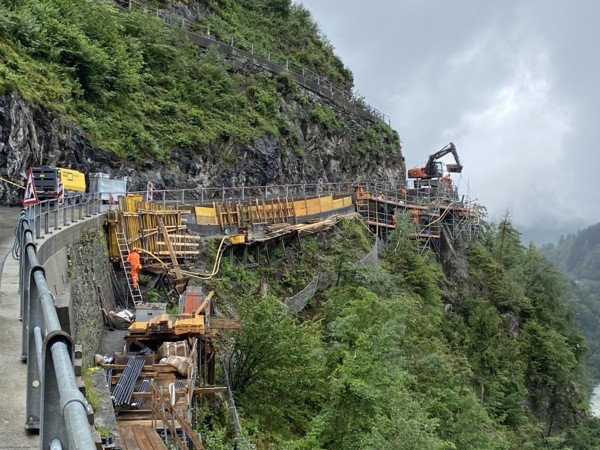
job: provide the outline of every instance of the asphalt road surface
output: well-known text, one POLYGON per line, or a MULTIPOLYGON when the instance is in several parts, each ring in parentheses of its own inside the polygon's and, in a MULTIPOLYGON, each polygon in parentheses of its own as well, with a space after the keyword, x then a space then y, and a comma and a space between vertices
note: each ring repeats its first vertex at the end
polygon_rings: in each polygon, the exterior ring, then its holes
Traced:
POLYGON ((18 291, 18 265, 14 261, 11 254, 14 241, 14 232, 21 212, 21 208, 0 207, 0 399, 2 403, 0 409, 0 449, 27 449, 38 448, 39 437, 35 435, 28 435, 25 430, 26 378, 26 365, 21 362, 21 338, 20 303, 18 291))

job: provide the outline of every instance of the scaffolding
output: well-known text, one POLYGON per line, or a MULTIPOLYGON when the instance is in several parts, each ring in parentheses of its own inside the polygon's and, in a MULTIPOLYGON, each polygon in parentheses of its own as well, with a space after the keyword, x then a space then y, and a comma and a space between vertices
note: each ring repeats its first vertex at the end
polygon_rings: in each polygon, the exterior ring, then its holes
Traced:
POLYGON ((451 184, 442 180, 428 180, 428 182, 419 184, 415 187, 395 186, 390 183, 368 183, 358 186, 356 193, 356 208, 358 213, 362 215, 365 221, 372 229, 376 235, 385 240, 389 232, 396 228, 396 222, 401 215, 409 216, 414 226, 411 236, 420 241, 422 253, 428 249, 439 255, 441 248, 440 242, 442 238, 452 241, 461 238, 471 241, 478 233, 479 218, 468 196, 459 197, 457 188, 451 184))

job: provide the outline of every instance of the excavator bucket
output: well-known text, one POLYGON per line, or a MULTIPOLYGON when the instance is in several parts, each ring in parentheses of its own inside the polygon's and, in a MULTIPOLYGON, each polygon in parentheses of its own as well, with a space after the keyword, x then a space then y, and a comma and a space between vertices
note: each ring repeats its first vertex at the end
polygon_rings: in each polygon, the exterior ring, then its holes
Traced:
POLYGON ((463 166, 458 164, 446 164, 446 169, 448 172, 455 173, 461 173, 462 171, 463 166))

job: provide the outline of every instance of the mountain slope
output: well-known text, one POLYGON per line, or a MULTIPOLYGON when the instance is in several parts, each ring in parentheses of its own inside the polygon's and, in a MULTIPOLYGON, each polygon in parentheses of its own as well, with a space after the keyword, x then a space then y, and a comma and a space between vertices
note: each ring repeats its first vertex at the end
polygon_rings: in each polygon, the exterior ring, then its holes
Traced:
MULTIPOLYGON (((294 257, 275 252, 272 266, 250 270, 224 261, 222 276, 211 284, 219 304, 240 314, 244 329, 231 341, 222 343, 237 402, 243 412, 241 420, 247 438, 259 448, 330 449, 460 448, 469 449, 567 448, 580 440, 578 424, 586 418, 586 391, 581 382, 584 338, 561 298, 564 287, 560 273, 552 269, 535 249, 521 247, 517 233, 508 222, 489 232, 462 257, 469 270, 466 278, 454 279, 455 273, 443 274, 438 263, 420 254, 418 246, 409 238, 410 219, 394 233, 381 256, 381 267, 366 267, 356 264, 372 249, 373 238, 358 221, 344 221, 333 232, 314 238, 303 238, 302 252, 294 257), (300 291, 319 273, 321 290, 298 317, 285 313, 280 299, 300 291)), ((229 424, 213 413, 205 416, 202 427, 207 439, 226 436, 229 424)), ((596 437, 599 429, 594 421, 586 425, 596 437)))
POLYGON ((576 312, 578 320, 585 334, 588 351, 586 358, 591 375, 596 382, 600 381, 600 223, 591 226, 576 233, 561 237, 558 244, 546 244, 541 249, 545 256, 565 273, 571 281, 568 300, 576 312))
MULTIPOLYGON (((215 50, 204 51, 188 41, 184 31, 173 27, 140 9, 122 10, 107 2, 63 0, 23 0, 0 4, 0 92, 4 106, 0 119, 3 124, 1 154, 15 170, 0 175, 23 175, 29 165, 51 164, 72 167, 87 172, 100 169, 115 175, 128 175, 134 187, 142 188, 149 179, 159 187, 195 187, 199 185, 258 185, 283 182, 350 181, 359 176, 401 181, 405 173, 398 135, 383 122, 358 116, 297 84, 284 72, 275 74, 244 60, 229 59, 215 50), (107 164, 100 167, 77 156, 86 147, 110 156, 107 164), (9 113, 34 110, 49 119, 31 123, 28 118, 9 113), (71 122, 68 134, 53 128, 54 117, 71 122)), ((251 38, 266 44, 286 42, 275 47, 291 59, 324 73, 348 89, 352 84, 351 74, 334 55, 305 9, 281 1, 249 3, 209 2, 176 3, 176 8, 205 12, 192 23, 192 28, 209 26, 226 40, 236 20, 242 21, 233 38, 252 31, 251 38)), ((15 202, 15 193, 2 186, 0 198, 15 202)), ((150 5, 174 10, 171 2, 150 5)))

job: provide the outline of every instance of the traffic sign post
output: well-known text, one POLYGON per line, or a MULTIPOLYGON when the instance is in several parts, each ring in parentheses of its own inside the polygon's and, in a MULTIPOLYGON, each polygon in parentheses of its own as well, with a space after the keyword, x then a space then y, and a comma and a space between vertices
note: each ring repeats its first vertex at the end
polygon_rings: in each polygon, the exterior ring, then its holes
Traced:
POLYGON ((59 182, 58 186, 57 201, 58 205, 60 206, 64 205, 64 186, 62 182, 59 182))
POLYGON ((36 204, 39 202, 36 190, 35 191, 35 186, 33 174, 33 170, 30 166, 27 173, 27 180, 23 200, 23 207, 31 206, 36 204))

